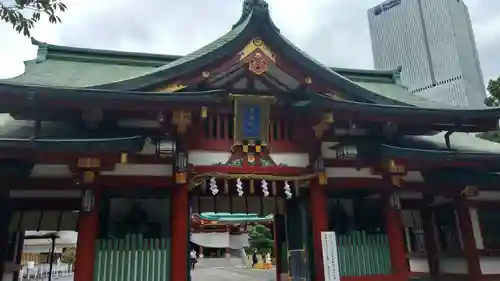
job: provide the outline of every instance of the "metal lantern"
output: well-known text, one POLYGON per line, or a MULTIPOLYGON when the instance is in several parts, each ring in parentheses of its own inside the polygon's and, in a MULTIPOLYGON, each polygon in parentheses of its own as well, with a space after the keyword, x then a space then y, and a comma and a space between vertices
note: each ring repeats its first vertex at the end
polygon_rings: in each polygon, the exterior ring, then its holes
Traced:
POLYGON ((156 154, 160 156, 170 156, 174 154, 176 150, 176 145, 175 141, 167 138, 158 138, 155 143, 156 147, 156 154))
POLYGON ((176 171, 181 172, 186 170, 187 169, 188 157, 186 152, 178 152, 176 155, 175 163, 176 171))
POLYGON ((393 192, 389 198, 391 206, 396 210, 401 210, 401 199, 399 193, 395 192, 393 192))
POLYGON ((337 158, 340 159, 356 159, 358 155, 358 150, 356 146, 352 145, 342 145, 337 148, 337 158))
POLYGON ((95 204, 95 196, 93 191, 91 190, 85 190, 82 197, 82 205, 81 207, 82 211, 86 212, 90 212, 93 208, 95 204))
POLYGON ((325 167, 323 159, 320 156, 319 159, 318 157, 314 163, 314 168, 316 172, 323 172, 325 171, 325 167))

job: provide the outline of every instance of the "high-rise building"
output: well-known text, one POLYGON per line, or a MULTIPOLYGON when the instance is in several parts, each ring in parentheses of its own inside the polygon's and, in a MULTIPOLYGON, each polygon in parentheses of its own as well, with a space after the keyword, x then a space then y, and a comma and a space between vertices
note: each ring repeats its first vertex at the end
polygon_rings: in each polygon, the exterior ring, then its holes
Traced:
POLYGON ((410 92, 439 102, 443 102, 462 107, 483 107, 486 94, 483 78, 468 9, 462 0, 388 0, 368 10, 369 24, 375 68, 380 69, 395 68, 402 65, 401 80, 410 92))

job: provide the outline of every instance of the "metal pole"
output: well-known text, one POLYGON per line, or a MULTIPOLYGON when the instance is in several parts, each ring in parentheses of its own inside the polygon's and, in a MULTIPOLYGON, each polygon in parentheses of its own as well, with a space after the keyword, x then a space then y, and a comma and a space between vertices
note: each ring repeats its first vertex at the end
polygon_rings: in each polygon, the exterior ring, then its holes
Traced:
POLYGON ((52 239, 51 249, 49 259, 49 272, 48 281, 51 281, 52 279, 53 262, 53 258, 55 250, 55 242, 56 238, 54 237, 50 238, 52 239))

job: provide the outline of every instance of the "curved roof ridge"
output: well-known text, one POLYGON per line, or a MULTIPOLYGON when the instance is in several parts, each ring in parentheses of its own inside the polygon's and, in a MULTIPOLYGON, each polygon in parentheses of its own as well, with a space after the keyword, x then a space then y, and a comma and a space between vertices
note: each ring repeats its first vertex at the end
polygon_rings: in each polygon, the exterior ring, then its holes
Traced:
POLYGON ((31 38, 32 45, 38 46, 37 61, 43 61, 50 57, 57 57, 61 53, 67 53, 77 55, 82 55, 115 57, 123 57, 134 58, 140 60, 165 60, 167 63, 183 56, 178 55, 157 54, 153 53, 137 52, 123 51, 100 49, 76 47, 52 44, 51 44, 34 39, 36 38, 31 38))
POLYGON ((393 75, 398 72, 398 68, 392 69, 377 69, 357 68, 353 68, 335 67, 328 67, 334 71, 343 72, 363 73, 370 74, 388 75, 393 75))

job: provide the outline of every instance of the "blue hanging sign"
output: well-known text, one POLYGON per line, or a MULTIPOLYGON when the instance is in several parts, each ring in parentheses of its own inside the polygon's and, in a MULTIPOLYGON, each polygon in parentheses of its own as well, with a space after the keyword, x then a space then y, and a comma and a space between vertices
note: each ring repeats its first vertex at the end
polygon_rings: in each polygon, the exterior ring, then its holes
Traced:
POLYGON ((259 139, 261 136, 261 126, 262 122, 261 117, 261 109, 260 105, 246 105, 241 108, 242 112, 242 139, 259 139))

